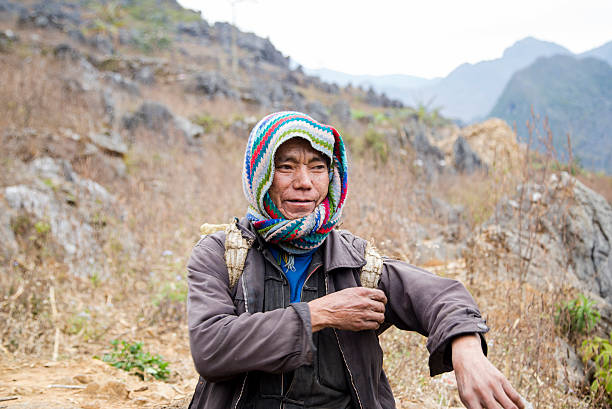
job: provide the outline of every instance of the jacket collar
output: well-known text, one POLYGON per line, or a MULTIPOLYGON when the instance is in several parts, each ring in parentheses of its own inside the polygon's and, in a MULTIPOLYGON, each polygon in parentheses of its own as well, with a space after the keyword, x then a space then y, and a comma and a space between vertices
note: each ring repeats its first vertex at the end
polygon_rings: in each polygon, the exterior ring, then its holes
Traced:
MULTIPOLYGON (((366 242, 345 231, 333 229, 329 234, 321 246, 323 263, 325 271, 328 272, 340 268, 362 268, 366 263, 364 256, 366 242)), ((252 245, 261 251, 268 245, 260 235, 256 233, 255 228, 247 218, 243 218, 239 221, 238 226, 246 237, 256 240, 252 245)))

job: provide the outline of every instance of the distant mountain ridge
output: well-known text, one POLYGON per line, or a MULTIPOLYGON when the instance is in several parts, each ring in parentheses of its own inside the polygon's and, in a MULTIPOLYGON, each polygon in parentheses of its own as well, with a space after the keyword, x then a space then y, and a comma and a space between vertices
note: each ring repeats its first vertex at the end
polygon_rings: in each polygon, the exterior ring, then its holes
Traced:
POLYGON ((346 86, 350 84, 353 86, 360 86, 367 89, 371 87, 377 91, 383 92, 388 96, 392 98, 401 100, 406 103, 414 105, 416 101, 405 98, 414 89, 433 85, 440 81, 440 78, 428 79, 416 76, 400 74, 382 75, 357 75, 349 74, 324 68, 318 69, 312 69, 304 68, 306 73, 320 77, 322 80, 335 83, 341 86, 346 86))
MULTIPOLYGON (((516 42, 505 50, 501 58, 480 62, 475 64, 465 63, 459 66, 444 78, 428 79, 406 75, 390 75, 384 76, 352 75, 330 70, 305 70, 325 80, 338 83, 371 86, 378 91, 383 92, 408 104, 429 103, 434 107, 439 107, 442 115, 468 122, 484 119, 496 103, 506 85, 514 73, 527 67, 541 57, 549 57, 555 55, 574 55, 568 49, 552 42, 543 41, 532 37, 528 37, 516 42)), ((577 56, 579 57, 597 57, 612 64, 612 41, 577 56)))
POLYGON ((557 151, 566 151, 566 136, 569 131, 572 140, 573 154, 579 158, 582 165, 588 168, 612 173, 612 67, 604 60, 590 57, 580 58, 564 55, 557 55, 549 58, 541 58, 528 67, 515 73, 507 85, 489 116, 504 119, 510 124, 516 123, 518 135, 525 141, 529 135, 525 125, 527 120, 534 121, 531 117, 531 109, 542 118, 546 117, 554 138, 553 143, 557 151))
POLYGON ((612 66, 612 40, 603 45, 594 49, 585 52, 579 55, 579 57, 592 57, 600 59, 605 61, 612 66))

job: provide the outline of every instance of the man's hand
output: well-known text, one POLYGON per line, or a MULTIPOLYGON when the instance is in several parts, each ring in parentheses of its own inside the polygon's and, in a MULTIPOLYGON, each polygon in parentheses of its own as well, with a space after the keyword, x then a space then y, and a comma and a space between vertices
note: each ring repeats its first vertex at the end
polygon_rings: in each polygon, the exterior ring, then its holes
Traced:
POLYGON ((452 343, 452 361, 456 377, 459 394, 462 402, 469 409, 526 409, 522 399, 509 382, 490 362, 484 355, 482 351, 480 337, 474 334, 457 337, 452 343))
POLYGON ((354 331, 367 330, 376 330, 384 320, 385 305, 387 301, 385 294, 382 290, 359 287, 354 287, 338 291, 316 299, 308 303, 310 307, 312 331, 316 332, 326 327, 330 327, 354 331))

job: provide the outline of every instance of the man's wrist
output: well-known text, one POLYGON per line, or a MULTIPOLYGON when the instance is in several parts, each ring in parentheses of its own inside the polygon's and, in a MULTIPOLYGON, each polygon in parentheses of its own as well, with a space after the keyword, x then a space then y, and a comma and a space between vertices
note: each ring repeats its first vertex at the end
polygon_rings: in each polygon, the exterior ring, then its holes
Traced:
POLYGON ((469 356, 474 356, 474 354, 483 354, 480 336, 478 333, 471 333, 458 336, 451 341, 451 351, 453 368, 465 358, 469 356))
POLYGON ((326 310, 320 306, 320 302, 318 302, 318 299, 308 302, 309 310, 310 308, 311 325, 313 333, 323 329, 324 328, 330 326, 328 314, 326 314, 326 310))

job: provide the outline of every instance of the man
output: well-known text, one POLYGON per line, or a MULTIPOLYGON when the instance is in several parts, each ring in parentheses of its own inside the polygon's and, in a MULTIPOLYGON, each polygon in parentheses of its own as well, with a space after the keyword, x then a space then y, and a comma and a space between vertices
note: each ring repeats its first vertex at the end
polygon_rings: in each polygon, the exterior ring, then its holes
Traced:
POLYGON ((429 362, 431 375, 454 369, 462 402, 469 408, 524 408, 521 398, 504 377, 485 357, 486 345, 482 334, 488 330, 471 296, 459 282, 436 276, 401 261, 385 259, 372 289, 361 286, 367 243, 348 232, 334 229, 340 218, 348 187, 347 159, 342 139, 335 129, 298 112, 278 112, 265 117, 252 130, 247 144, 243 175, 243 189, 249 203, 247 217, 238 223, 239 232, 251 245, 238 278, 230 278, 226 264, 225 236, 222 231, 201 239, 194 249, 188 265, 189 277, 188 316, 192 357, 200 377, 190 408, 283 408, 386 409, 395 407, 393 396, 383 370, 378 335, 392 325, 428 336, 429 362))

